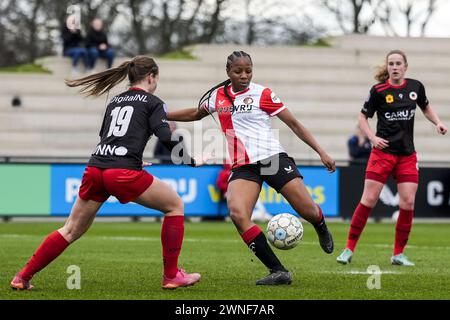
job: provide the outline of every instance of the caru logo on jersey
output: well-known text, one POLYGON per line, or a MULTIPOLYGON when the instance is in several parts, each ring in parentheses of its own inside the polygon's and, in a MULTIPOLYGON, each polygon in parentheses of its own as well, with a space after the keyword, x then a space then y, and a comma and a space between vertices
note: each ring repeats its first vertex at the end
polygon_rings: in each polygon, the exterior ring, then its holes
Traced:
POLYGON ((389 121, 398 121, 409 120, 413 118, 415 114, 415 110, 402 110, 404 111, 387 112, 384 114, 386 119, 389 121))
POLYGON ((106 145, 98 144, 96 148, 94 153, 92 154, 97 155, 103 155, 101 156, 110 155, 123 156, 127 154, 128 151, 127 148, 120 146, 120 147, 108 145, 106 145))

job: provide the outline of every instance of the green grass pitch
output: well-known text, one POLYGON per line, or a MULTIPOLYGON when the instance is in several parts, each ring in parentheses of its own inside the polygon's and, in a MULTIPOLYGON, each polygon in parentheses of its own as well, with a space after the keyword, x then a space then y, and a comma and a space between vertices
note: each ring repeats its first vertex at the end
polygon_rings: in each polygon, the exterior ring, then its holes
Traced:
POLYGON ((89 231, 69 248, 56 260, 32 279, 35 291, 19 292, 9 289, 9 282, 13 276, 25 263, 46 235, 61 226, 61 223, 0 223, 0 300, 17 299, 101 299, 200 300, 204 299, 221 300, 254 299, 258 300, 339 299, 450 299, 450 224, 415 224, 405 253, 416 263, 415 267, 402 267, 389 265, 394 236, 394 224, 368 224, 359 244, 352 263, 346 266, 338 265, 335 260, 345 243, 349 223, 329 223, 335 239, 335 252, 330 255, 323 253, 319 246, 314 229, 304 222, 305 231, 303 240, 296 248, 286 251, 274 249, 285 266, 293 273, 294 281, 291 286, 261 287, 255 285, 255 280, 265 275, 267 271, 245 246, 230 222, 185 223, 185 238, 179 264, 189 272, 197 271, 202 274, 201 282, 191 287, 166 292, 160 288, 162 269, 160 235, 161 223, 120 223, 95 222, 89 231), (69 290, 66 284, 70 275, 66 270, 71 264, 80 267, 82 288, 69 290), (369 265, 377 265, 381 270, 380 289, 368 289, 367 283, 372 274, 366 273, 369 265))

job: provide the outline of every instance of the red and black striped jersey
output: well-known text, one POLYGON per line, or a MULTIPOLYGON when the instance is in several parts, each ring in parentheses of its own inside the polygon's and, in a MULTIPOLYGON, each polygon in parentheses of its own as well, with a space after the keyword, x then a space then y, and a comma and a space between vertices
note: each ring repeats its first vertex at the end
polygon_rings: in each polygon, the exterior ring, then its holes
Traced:
POLYGON ((397 86, 390 84, 389 80, 375 85, 371 88, 369 96, 365 102, 361 112, 371 119, 376 112, 377 116, 377 127, 376 136, 385 139, 389 141, 389 146, 383 150, 384 152, 397 155, 408 155, 415 152, 414 141, 414 121, 417 104, 422 110, 428 106, 429 102, 426 96, 425 87, 420 81, 408 78, 404 80, 403 84, 397 86))

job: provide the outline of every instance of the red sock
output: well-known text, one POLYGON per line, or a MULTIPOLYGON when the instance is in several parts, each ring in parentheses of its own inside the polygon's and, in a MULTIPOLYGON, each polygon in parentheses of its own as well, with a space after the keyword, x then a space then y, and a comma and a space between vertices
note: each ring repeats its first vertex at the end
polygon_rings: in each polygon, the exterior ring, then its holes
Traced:
POLYGON ((169 278, 175 277, 178 271, 178 259, 181 249, 184 236, 184 216, 165 216, 162 226, 161 237, 163 255, 164 275, 169 278))
POLYGON ((320 224, 324 218, 323 213, 321 207, 317 204, 315 205, 318 207, 319 211, 319 217, 316 224, 320 224))
POLYGON ((359 203, 354 212, 352 219, 347 241, 346 248, 352 250, 353 252, 355 248, 361 234, 367 222, 367 220, 372 210, 372 208, 366 206, 361 203, 359 203))
POLYGON ((241 237, 246 244, 249 245, 250 245, 253 240, 262 232, 258 225, 254 225, 242 234, 241 233, 241 237))
POLYGON ((398 254, 403 253, 405 247, 407 243, 412 226, 413 216, 414 210, 406 210, 400 208, 398 219, 396 225, 395 242, 394 251, 394 255, 398 254))
POLYGON ((20 271, 20 275, 26 280, 28 281, 38 272, 47 266, 51 262, 56 258, 68 247, 69 243, 58 231, 54 231, 45 239, 35 252, 32 257, 24 268, 20 271))

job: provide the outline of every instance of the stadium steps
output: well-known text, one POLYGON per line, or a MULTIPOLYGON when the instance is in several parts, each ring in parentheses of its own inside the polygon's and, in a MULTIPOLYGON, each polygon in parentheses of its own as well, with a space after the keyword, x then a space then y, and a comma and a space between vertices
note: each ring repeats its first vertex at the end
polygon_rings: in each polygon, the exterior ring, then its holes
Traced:
MULTIPOLYGON (((253 81, 271 87, 282 99, 292 112, 314 135, 323 147, 337 160, 347 160, 347 139, 354 132, 361 107, 368 94, 373 81, 374 67, 382 62, 387 51, 393 48, 404 49, 408 55, 410 67, 407 76, 420 79, 427 86, 427 93, 432 105, 446 124, 450 126, 450 99, 448 93, 450 81, 449 39, 410 39, 347 36, 332 38, 333 48, 299 47, 253 47, 229 45, 197 45, 192 53, 197 56, 197 60, 174 60, 156 59, 161 71, 157 94, 166 102, 170 110, 196 106, 199 97, 213 85, 225 79, 225 58, 234 50, 246 50, 251 54, 255 65, 253 81)), ((53 71, 53 75, 32 75, 2 74, 0 81, 0 155, 57 156, 87 157, 98 142, 98 132, 107 97, 85 98, 77 93, 77 89, 65 86, 64 79, 70 77, 70 59, 58 57, 47 57, 38 61, 53 71), (18 94, 23 102, 20 108, 11 108, 11 98, 18 94)), ((438 161, 450 158, 450 134, 444 137, 436 135, 432 126, 419 111, 416 117, 416 146, 421 160, 438 161)), ((280 139, 286 150, 295 157, 307 160, 318 160, 317 154, 303 143, 279 120, 273 120, 274 128, 280 128, 280 139)), ((196 123, 179 123, 178 127, 183 131, 192 133, 195 143, 207 141, 209 135, 214 134, 223 142, 216 124, 210 116, 196 123)), ((110 97, 126 89, 126 81, 111 91, 110 97)), ((150 156, 155 139, 151 139, 145 155, 150 156)), ((116 67, 128 58, 119 58, 115 62, 116 67)), ((217 153, 225 155, 226 147, 217 153)), ((375 122, 371 119, 371 125, 375 128, 375 122)))
MULTIPOLYGON (((270 65, 294 67, 305 65, 328 67, 338 67, 351 69, 355 66, 364 66, 371 68, 383 63, 386 53, 393 48, 402 49, 400 45, 393 45, 388 48, 384 46, 376 47, 385 38, 379 37, 374 37, 372 46, 367 48, 362 45, 346 45, 340 48, 340 40, 336 38, 334 47, 272 46, 221 45, 201 45, 195 46, 194 55, 200 58, 201 61, 208 63, 213 62, 224 66, 226 57, 235 50, 243 50, 250 54, 255 65, 270 65)), ((413 47, 421 47, 421 50, 405 50, 407 55, 410 66, 416 68, 427 67, 428 70, 433 69, 441 70, 450 68, 450 62, 443 53, 447 52, 444 47, 441 51, 428 52, 425 44, 423 44, 420 38, 409 38, 408 40, 413 47)), ((450 39, 442 39, 443 42, 450 43, 450 39)))
MULTIPOLYGON (((84 98, 78 95, 69 95, 63 98, 56 96, 43 96, 32 94, 21 95, 22 106, 17 108, 11 107, 11 103, 12 96, 0 102, 0 113, 7 113, 11 112, 24 113, 46 112, 58 114, 72 113, 95 114, 99 114, 103 115, 106 101, 106 96, 95 98, 84 98)), ((291 98, 283 99, 284 102, 300 121, 306 116, 317 117, 321 117, 348 118, 357 119, 365 98, 351 97, 349 99, 332 101, 307 98, 299 99, 291 98)), ((181 108, 196 107, 198 101, 182 97, 168 97, 165 101, 168 106, 169 110, 176 110, 181 108)), ((443 120, 450 121, 450 106, 445 99, 438 100, 433 97, 430 98, 433 108, 443 120)), ((416 121, 421 117, 417 116, 416 121)), ((418 114, 422 113, 419 110, 418 114)))
MULTIPOLYGON (((333 102, 335 98, 349 100, 357 98, 364 100, 368 95, 371 85, 375 82, 369 77, 363 80, 347 70, 341 70, 342 75, 351 74, 352 78, 343 79, 339 76, 334 78, 328 75, 326 70, 318 69, 310 72, 311 76, 303 76, 304 78, 294 76, 295 69, 284 71, 291 76, 285 77, 270 78, 269 73, 276 73, 275 69, 267 74, 267 79, 258 74, 258 68, 255 68, 254 81, 272 88, 283 100, 290 99, 295 99, 299 102, 303 99, 313 98, 320 101, 328 98, 333 102)), ((58 104, 62 104, 67 99, 77 97, 81 100, 84 95, 77 94, 79 88, 69 88, 64 83, 64 78, 48 75, 28 75, 6 74, 1 77, 0 96, 12 96, 16 95, 48 97, 61 99, 58 104)), ((199 76, 191 77, 186 72, 184 79, 161 76, 157 94, 163 99, 191 99, 196 102, 202 94, 215 84, 223 80, 223 76, 214 80, 199 76)), ((429 80, 425 81, 422 76, 418 77, 427 87, 427 93, 431 100, 443 100, 448 101, 448 87, 450 83, 450 69, 448 74, 442 72, 439 77, 433 72, 429 73, 429 80), (435 84, 428 86, 428 81, 435 84)), ((125 91, 128 85, 124 82, 111 91, 110 96, 125 91)), ((363 71, 360 76, 364 75, 363 71)))
POLYGON ((390 50, 397 49, 404 50, 406 54, 413 53, 419 53, 427 55, 433 54, 438 55, 442 55, 443 52, 450 52, 450 38, 431 38, 419 37, 415 38, 399 37, 386 37, 362 35, 352 34, 354 35, 339 36, 329 39, 333 47, 343 49, 359 49, 363 48, 367 51, 373 51, 377 52, 382 51, 386 52, 390 50))

